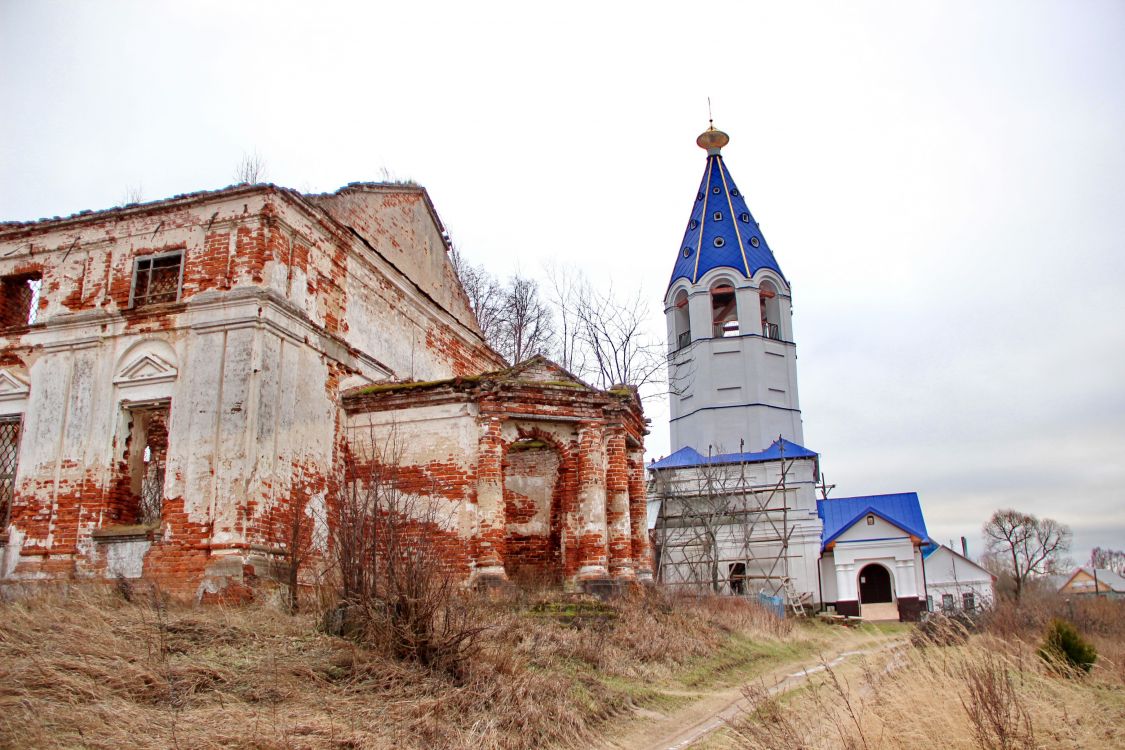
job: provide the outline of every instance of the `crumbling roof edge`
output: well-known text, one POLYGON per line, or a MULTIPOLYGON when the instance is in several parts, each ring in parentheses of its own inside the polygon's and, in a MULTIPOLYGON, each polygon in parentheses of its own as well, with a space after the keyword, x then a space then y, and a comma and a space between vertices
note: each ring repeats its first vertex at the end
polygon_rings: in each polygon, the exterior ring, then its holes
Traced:
POLYGON ((623 391, 616 389, 601 390, 574 377, 575 382, 557 381, 525 380, 515 377, 524 371, 533 363, 540 361, 553 365, 562 372, 566 371, 541 355, 536 356, 511 367, 470 376, 459 376, 429 381, 407 381, 364 385, 349 389, 341 394, 343 400, 353 400, 367 396, 399 394, 411 391, 428 391, 446 387, 465 389, 485 384, 507 385, 511 386, 549 388, 562 391, 587 393, 619 399, 628 396, 635 400, 636 394, 633 390, 623 391))
POLYGON ((438 230, 448 255, 453 249, 447 229, 439 215, 427 188, 419 184, 406 182, 366 182, 361 181, 349 183, 332 192, 308 194, 302 196, 314 200, 318 198, 329 198, 352 192, 413 193, 420 194, 426 207, 438 230))
POLYGON ((223 188, 185 193, 157 200, 93 210, 83 210, 67 216, 59 216, 19 222, 0 222, 0 240, 6 235, 27 232, 35 233, 53 231, 61 227, 98 221, 114 215, 141 215, 165 210, 169 208, 196 203, 204 203, 213 198, 234 196, 242 194, 271 193, 302 199, 301 194, 288 188, 271 183, 255 183, 231 185, 223 188))

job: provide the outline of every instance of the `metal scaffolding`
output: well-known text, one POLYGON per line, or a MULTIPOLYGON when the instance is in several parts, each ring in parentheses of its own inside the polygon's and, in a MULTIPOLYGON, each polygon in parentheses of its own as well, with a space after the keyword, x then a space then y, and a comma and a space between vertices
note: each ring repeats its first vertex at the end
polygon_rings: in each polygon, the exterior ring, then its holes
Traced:
POLYGON ((780 472, 776 481, 755 484, 748 479, 746 461, 719 462, 709 452, 706 462, 698 466, 653 470, 652 497, 660 503, 655 529, 657 580, 664 585, 703 592, 779 598, 790 612, 803 615, 809 595, 796 592, 790 573, 790 541, 796 527, 789 522, 796 490, 787 483, 794 460, 784 458, 784 441, 780 441, 780 472))

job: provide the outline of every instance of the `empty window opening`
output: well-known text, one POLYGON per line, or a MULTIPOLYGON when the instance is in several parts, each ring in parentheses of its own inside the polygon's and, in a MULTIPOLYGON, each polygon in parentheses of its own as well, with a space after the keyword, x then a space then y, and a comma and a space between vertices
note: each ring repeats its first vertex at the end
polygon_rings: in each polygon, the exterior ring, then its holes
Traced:
POLYGON ((682 349, 688 346, 691 341, 690 323, 688 297, 686 291, 681 290, 675 297, 673 314, 676 350, 682 349))
POLYGON ((762 335, 770 339, 781 340, 780 327, 780 311, 778 293, 773 283, 769 281, 763 281, 759 289, 761 325, 762 329, 762 335))
POLYGON ((962 593, 962 608, 968 612, 972 612, 975 608, 975 597, 973 592, 962 593))
POLYGON ((720 282, 711 288, 713 332, 713 337, 725 337, 738 336, 740 332, 734 287, 728 283, 720 282))
POLYGON ((42 283, 42 279, 39 273, 8 276, 0 278, 0 327, 31 325, 36 323, 42 283))
POLYGON ((729 569, 729 584, 731 593, 735 595, 744 595, 746 592, 746 567, 745 563, 739 562, 730 564, 729 569))
POLYGON ((9 521, 15 494, 15 480, 18 461, 20 430, 20 419, 16 417, 0 417, 0 532, 5 529, 9 521))
POLYGON ((126 447, 126 459, 129 475, 129 505, 121 520, 127 523, 155 524, 160 521, 163 507, 165 470, 168 442, 168 428, 169 404, 162 404, 128 408, 129 436, 126 447))
POLYGON ((954 606, 954 598, 953 594, 942 594, 942 610, 947 612, 953 610, 954 606))
POLYGON ((183 252, 177 252, 151 256, 136 259, 134 269, 132 308, 141 307, 146 305, 173 302, 179 300, 182 278, 183 252))

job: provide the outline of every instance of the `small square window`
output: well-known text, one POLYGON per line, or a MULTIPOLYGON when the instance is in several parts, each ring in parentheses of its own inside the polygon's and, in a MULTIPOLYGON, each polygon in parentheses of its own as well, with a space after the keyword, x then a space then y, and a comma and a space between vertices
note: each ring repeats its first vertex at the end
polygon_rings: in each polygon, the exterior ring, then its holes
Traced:
POLYGON ((136 259, 134 267, 133 289, 131 306, 135 308, 147 305, 174 302, 179 300, 182 280, 183 256, 182 250, 177 252, 143 257, 136 259))
POLYGON ((874 525, 875 521, 875 518, 873 514, 868 514, 866 517, 866 521, 867 525, 874 525))

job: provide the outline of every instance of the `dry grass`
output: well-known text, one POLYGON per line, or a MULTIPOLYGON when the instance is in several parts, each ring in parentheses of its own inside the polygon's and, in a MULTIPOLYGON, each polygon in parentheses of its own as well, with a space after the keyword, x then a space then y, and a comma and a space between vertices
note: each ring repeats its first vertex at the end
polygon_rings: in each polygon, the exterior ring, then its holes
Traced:
POLYGON ((461 683, 317 631, 315 614, 291 615, 266 605, 197 608, 161 603, 153 593, 140 593, 129 603, 109 587, 72 587, 0 604, 0 745, 43 748, 526 748, 550 746, 588 746, 600 724, 644 699, 647 685, 708 660, 735 638, 779 644, 789 626, 746 604, 727 600, 675 600, 645 597, 604 604, 576 599, 486 603, 480 607, 487 630, 483 651, 461 683))
POLYGON ((1060 675, 1035 654, 1043 632, 1038 623, 1050 621, 1051 610, 1030 612, 998 610, 980 633, 961 639, 944 639, 953 645, 905 645, 892 655, 826 670, 804 688, 778 700, 759 686, 746 691, 755 708, 732 724, 720 746, 743 748, 858 748, 884 750, 939 745, 944 748, 984 748, 988 750, 1029 750, 1033 748, 1082 748, 1125 747, 1125 674, 1121 670, 1122 638, 1125 633, 1125 603, 1081 604, 1091 609, 1087 623, 1095 623, 1094 632, 1085 632, 1098 644, 1100 659, 1088 677, 1060 675))

